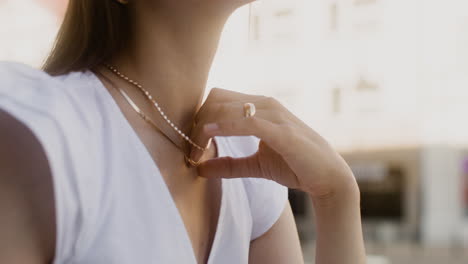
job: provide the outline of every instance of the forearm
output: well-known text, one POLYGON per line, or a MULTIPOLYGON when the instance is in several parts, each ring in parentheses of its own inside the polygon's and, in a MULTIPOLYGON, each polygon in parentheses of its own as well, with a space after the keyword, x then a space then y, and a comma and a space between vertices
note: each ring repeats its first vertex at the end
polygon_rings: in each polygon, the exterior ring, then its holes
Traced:
POLYGON ((351 187, 342 193, 337 194, 330 197, 318 198, 312 198, 315 211, 316 229, 317 235, 316 264, 357 264, 366 263, 366 259, 362 231, 360 212, 360 206, 359 191, 357 187, 351 187))

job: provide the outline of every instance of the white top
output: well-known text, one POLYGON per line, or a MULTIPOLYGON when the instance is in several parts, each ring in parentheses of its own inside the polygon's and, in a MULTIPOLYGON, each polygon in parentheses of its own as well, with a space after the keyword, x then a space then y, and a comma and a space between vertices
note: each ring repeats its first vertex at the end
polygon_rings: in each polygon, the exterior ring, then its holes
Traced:
MULTIPOLYGON (((56 255, 53 263, 197 263, 190 241, 181 217, 157 166, 107 90, 92 72, 76 72, 56 77, 52 77, 41 71, 21 64, 0 62, 0 108, 10 113, 32 130, 44 148, 49 161, 53 177, 57 223, 56 255)), ((287 188, 266 179, 245 178, 241 179, 223 179, 221 205, 217 228, 208 263, 247 263, 250 242, 267 231, 278 219, 287 201, 287 188)), ((219 156, 243 157, 257 152, 259 139, 253 136, 243 137, 215 137, 219 156)))

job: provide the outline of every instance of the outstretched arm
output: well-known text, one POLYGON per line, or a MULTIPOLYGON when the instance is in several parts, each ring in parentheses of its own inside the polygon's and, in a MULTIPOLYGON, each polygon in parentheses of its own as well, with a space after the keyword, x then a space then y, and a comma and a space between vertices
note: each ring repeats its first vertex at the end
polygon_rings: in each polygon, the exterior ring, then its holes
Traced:
POLYGON ((0 263, 13 263, 36 264, 51 263, 54 254, 55 240, 55 220, 51 174, 45 154, 40 144, 29 129, 5 111, 0 110, 0 263))

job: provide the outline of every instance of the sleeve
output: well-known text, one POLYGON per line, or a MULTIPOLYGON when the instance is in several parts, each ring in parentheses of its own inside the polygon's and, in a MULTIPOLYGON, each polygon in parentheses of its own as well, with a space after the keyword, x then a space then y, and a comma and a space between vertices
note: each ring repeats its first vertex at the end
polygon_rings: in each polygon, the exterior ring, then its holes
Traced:
MULTIPOLYGON (((277 221, 285 208, 288 198, 288 188, 277 183, 271 180, 258 178, 244 178, 243 181, 248 198, 252 219, 252 228, 251 241, 261 236, 269 230, 277 221)), ((231 137, 232 144, 236 146, 234 154, 238 157, 247 156, 251 155, 258 151, 260 139, 254 136, 248 136, 246 137, 231 137)))
POLYGON ((0 64, 0 108, 16 118, 32 131, 42 146, 46 154, 53 179, 55 203, 56 227, 56 246, 54 263, 63 263, 67 262, 67 258, 72 255, 77 229, 80 223, 79 214, 79 204, 76 190, 76 186, 73 182, 74 172, 68 149, 68 141, 60 121, 49 112, 46 107, 47 102, 41 102, 40 97, 36 91, 40 90, 38 86, 42 85, 41 76, 37 76, 33 69, 20 65, 5 65, 0 64))
POLYGON ((276 222, 278 220, 284 209, 288 198, 288 190, 285 186, 280 185, 273 181, 265 179, 248 178, 244 180, 245 187, 249 198, 249 202, 253 221, 251 240, 253 240, 261 236, 269 230, 276 222))

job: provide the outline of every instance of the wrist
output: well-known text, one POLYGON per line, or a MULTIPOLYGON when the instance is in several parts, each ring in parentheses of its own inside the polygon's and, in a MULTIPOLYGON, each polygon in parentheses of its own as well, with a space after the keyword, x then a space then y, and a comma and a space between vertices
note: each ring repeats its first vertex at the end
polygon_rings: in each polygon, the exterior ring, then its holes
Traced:
POLYGON ((314 195, 309 193, 313 204, 316 209, 322 207, 331 208, 347 207, 355 205, 359 207, 360 205, 360 193, 358 185, 354 177, 352 177, 342 183, 331 188, 327 193, 320 195, 314 195))

